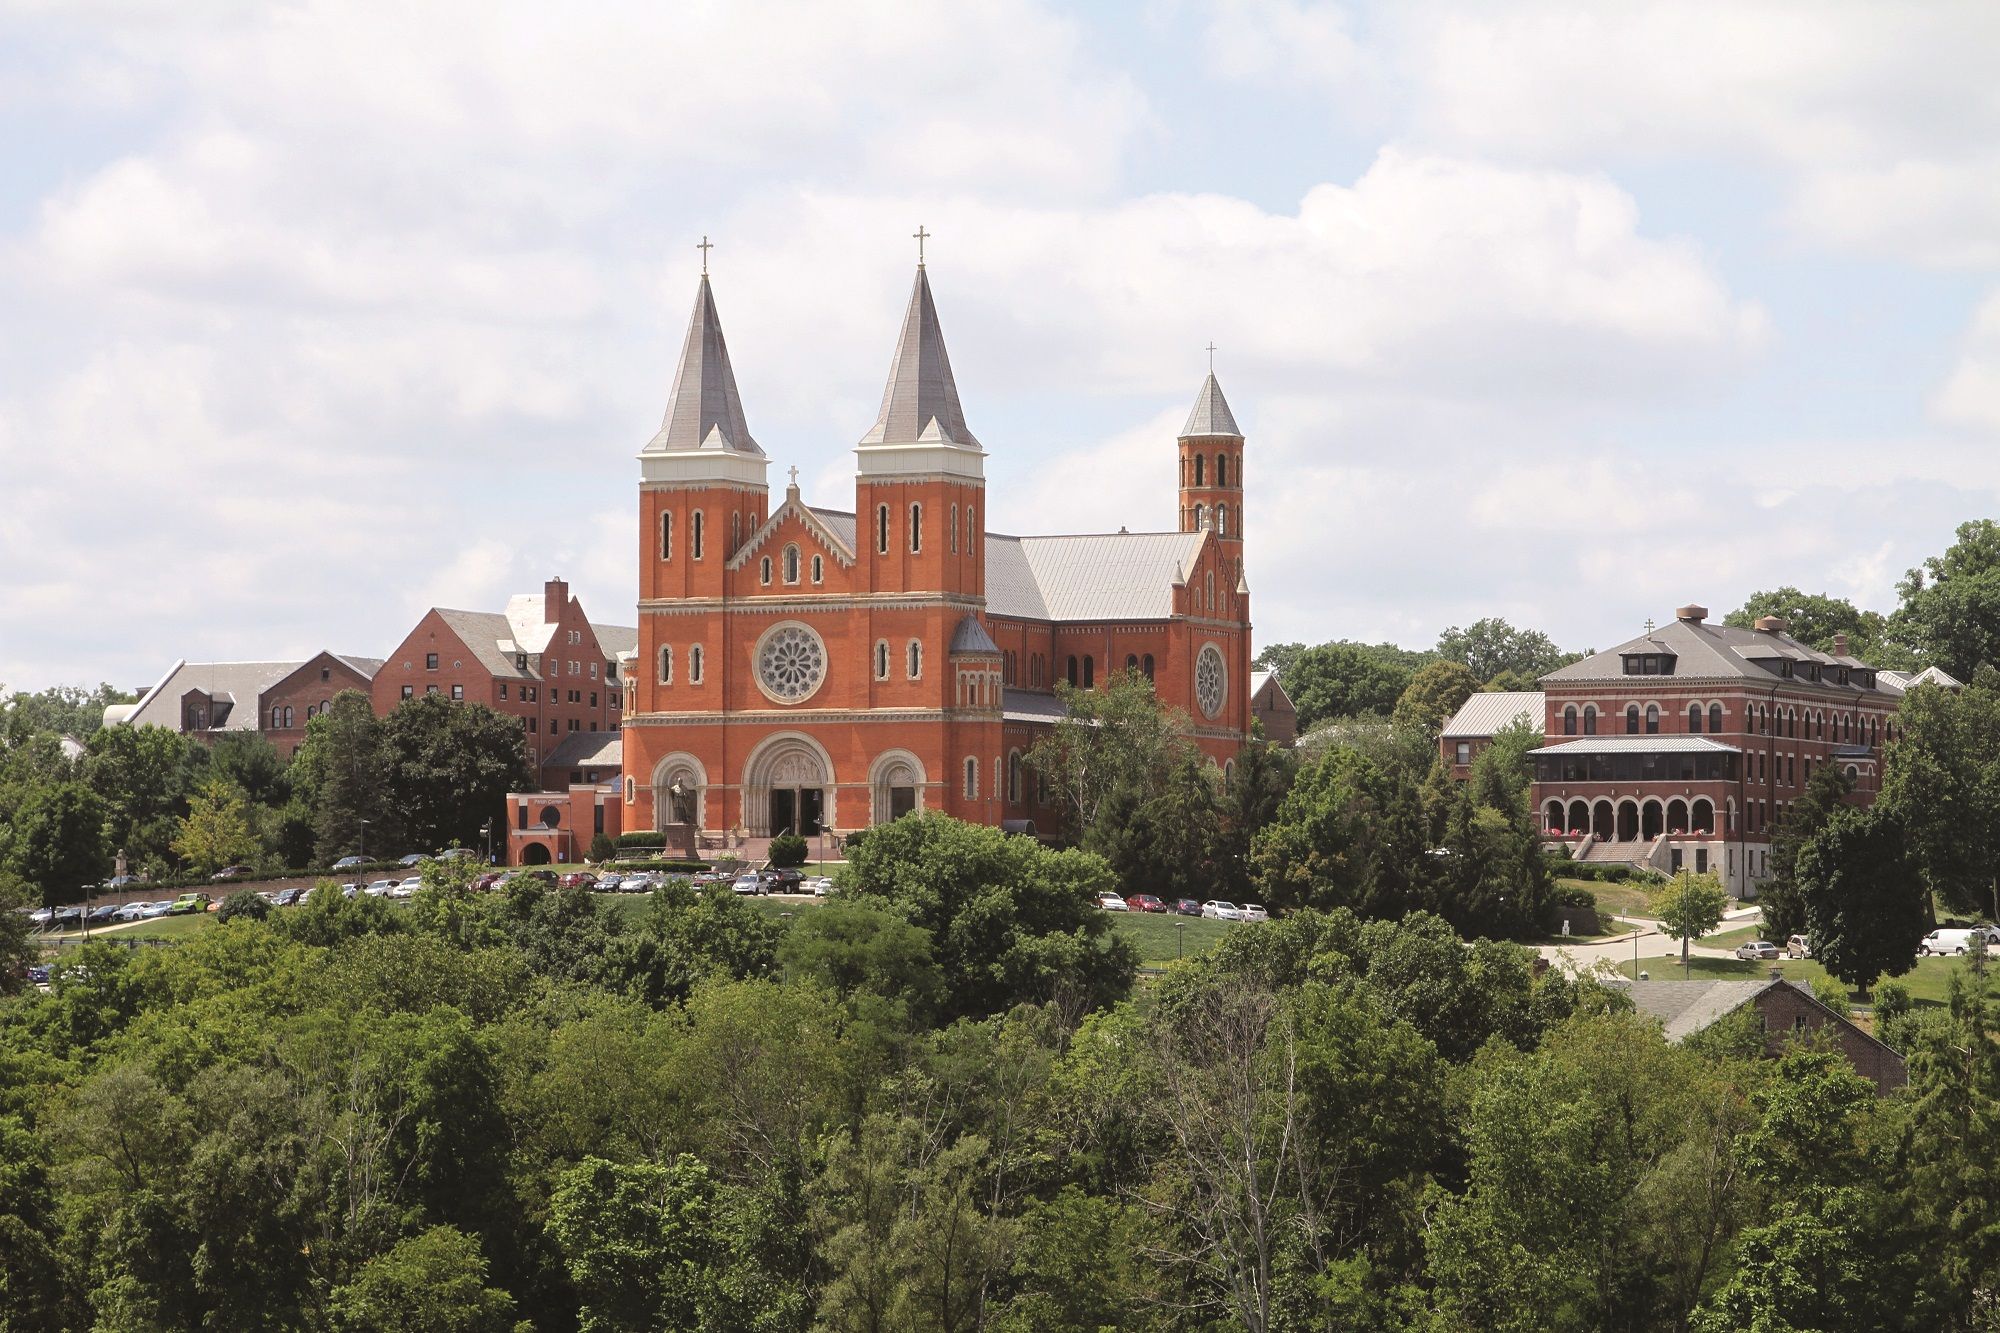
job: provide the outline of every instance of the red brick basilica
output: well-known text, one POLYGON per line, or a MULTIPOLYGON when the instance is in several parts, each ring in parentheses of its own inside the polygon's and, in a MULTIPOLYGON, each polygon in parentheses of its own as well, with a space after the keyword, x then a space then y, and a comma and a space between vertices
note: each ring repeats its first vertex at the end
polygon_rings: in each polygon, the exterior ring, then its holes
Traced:
POLYGON ((1250 618, 1244 573, 1244 439, 1211 372, 1173 451, 1162 447, 1160 465, 1179 468, 1179 514, 1173 531, 1018 537, 988 531, 983 446, 965 421, 927 273, 920 262, 876 421, 859 438, 853 511, 818 509, 803 504, 795 479, 774 507, 767 479, 768 459, 749 431, 708 277, 703 273, 663 424, 640 453, 639 633, 622 719, 623 828, 688 830, 712 838, 859 829, 922 808, 985 823, 1047 819, 1024 754, 1060 714, 1056 681, 1091 689, 1125 670, 1149 676, 1162 699, 1189 715, 1197 744, 1226 772, 1250 728, 1250 618))

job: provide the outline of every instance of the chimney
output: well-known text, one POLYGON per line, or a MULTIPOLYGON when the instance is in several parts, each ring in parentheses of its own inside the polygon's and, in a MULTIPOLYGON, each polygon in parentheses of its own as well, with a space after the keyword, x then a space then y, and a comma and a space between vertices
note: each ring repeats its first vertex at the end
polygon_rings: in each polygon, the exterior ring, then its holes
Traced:
POLYGON ((1788 627, 1788 622, 1783 618, 1772 614, 1758 618, 1754 623, 1754 629, 1759 632, 1770 633, 1783 633, 1788 627))
POLYGON ((1697 624, 1703 623, 1708 613, 1708 608, 1697 604, 1689 604, 1676 609, 1676 620, 1697 624))
POLYGON ((554 624, 560 621, 566 609, 568 600, 567 584, 558 576, 547 581, 545 585, 545 600, 544 623, 554 624))
POLYGON ((1845 657, 1849 655, 1849 637, 1844 633, 1836 633, 1833 637, 1833 655, 1837 657, 1845 657))

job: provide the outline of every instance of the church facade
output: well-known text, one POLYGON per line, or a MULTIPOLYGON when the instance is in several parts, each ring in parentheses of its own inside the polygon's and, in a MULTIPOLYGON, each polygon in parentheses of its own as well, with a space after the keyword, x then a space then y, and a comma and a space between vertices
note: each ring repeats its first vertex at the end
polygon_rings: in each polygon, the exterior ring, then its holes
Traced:
POLYGON ((743 836, 853 831, 922 809, 989 824, 1050 820, 1025 753, 1061 714, 1056 682, 1094 689, 1126 670, 1149 676, 1162 700, 1189 716, 1193 741, 1226 773, 1250 729, 1250 614, 1244 571, 1244 439, 1211 372, 1178 441, 1162 447, 1160 466, 1178 468, 1179 508, 1172 530, 1036 537, 989 532, 983 446, 965 421, 927 274, 920 262, 876 421, 859 437, 853 509, 808 507, 794 482, 772 501, 766 456, 748 429, 709 279, 703 274, 663 423, 639 455, 638 646, 628 663, 623 734, 623 827, 699 835, 705 846, 743 836))

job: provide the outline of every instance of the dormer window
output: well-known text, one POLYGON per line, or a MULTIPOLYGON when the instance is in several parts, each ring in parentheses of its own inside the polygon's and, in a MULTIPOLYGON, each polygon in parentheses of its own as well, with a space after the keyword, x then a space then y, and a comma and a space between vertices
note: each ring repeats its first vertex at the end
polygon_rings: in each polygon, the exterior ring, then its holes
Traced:
POLYGON ((1629 675, 1673 675, 1677 660, 1676 655, 1669 653, 1622 654, 1623 673, 1629 675))

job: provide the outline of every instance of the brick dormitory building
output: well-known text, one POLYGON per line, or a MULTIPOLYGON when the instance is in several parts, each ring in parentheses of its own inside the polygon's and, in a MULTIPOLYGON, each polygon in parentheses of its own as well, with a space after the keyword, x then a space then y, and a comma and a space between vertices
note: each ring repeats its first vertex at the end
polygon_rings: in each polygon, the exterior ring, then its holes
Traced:
POLYGON ((1748 629, 1708 623, 1705 607, 1680 607, 1672 622, 1543 677, 1543 746, 1534 753, 1533 795, 1546 836, 1562 843, 1580 860, 1628 862, 1666 871, 1714 871, 1732 892, 1750 898, 1768 873, 1771 836, 1816 769, 1834 763, 1853 779, 1853 803, 1870 805, 1879 789, 1884 746, 1896 735, 1897 712, 1904 690, 1918 682, 1851 657, 1843 638, 1826 654, 1789 637, 1784 620, 1767 616, 1748 629))

